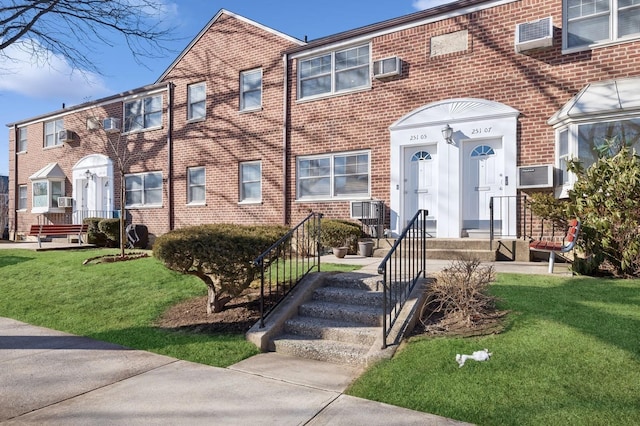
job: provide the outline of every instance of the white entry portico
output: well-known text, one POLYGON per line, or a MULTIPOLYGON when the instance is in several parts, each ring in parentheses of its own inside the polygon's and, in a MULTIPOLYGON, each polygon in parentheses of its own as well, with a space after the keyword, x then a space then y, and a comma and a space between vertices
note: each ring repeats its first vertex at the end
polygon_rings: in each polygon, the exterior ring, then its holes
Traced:
MULTIPOLYGON (((429 213, 426 225, 429 234, 442 238, 459 238, 480 231, 489 230, 489 203, 492 197, 501 202, 515 205, 517 161, 517 123, 518 111, 506 105, 482 99, 465 98, 447 100, 428 104, 409 113, 390 126, 391 138, 391 166, 390 187, 391 230, 396 236, 419 209, 427 209, 429 213), (448 125, 453 129, 453 137, 448 142, 443 138, 442 129, 448 125)), ((516 208, 504 209, 496 230, 500 233, 511 235, 515 234, 516 208)))
POLYGON ((112 217, 114 208, 113 185, 113 165, 111 159, 101 154, 92 154, 83 158, 76 163, 73 168, 73 186, 74 212, 73 219, 74 223, 82 223, 82 220, 87 217, 103 217, 108 218, 112 217))

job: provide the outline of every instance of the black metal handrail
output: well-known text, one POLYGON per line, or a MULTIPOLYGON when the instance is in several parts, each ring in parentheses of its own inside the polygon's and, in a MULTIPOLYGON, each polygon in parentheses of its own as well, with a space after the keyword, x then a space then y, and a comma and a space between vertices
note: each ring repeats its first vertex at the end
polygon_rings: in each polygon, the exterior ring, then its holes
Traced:
POLYGON ((419 210, 413 217, 395 242, 393 246, 378 267, 378 273, 383 275, 383 349, 387 347, 387 340, 392 328, 409 296, 422 274, 426 279, 426 245, 427 235, 426 230, 427 210, 419 210))
POLYGON ((260 293, 260 327, 264 327, 264 320, 273 310, 309 272, 315 268, 320 272, 320 225, 322 214, 312 212, 301 222, 252 262, 260 269, 261 288, 260 293))

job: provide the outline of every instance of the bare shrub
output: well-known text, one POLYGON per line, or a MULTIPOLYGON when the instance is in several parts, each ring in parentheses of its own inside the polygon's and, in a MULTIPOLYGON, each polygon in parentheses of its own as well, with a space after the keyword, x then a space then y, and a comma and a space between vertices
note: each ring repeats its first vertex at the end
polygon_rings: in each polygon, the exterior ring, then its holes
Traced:
POLYGON ((491 282, 495 281, 495 268, 491 265, 484 265, 476 258, 464 258, 450 262, 450 266, 437 274, 436 278, 429 287, 427 302, 423 308, 420 318, 426 332, 433 333, 464 332, 486 326, 502 314, 496 313, 495 306, 496 298, 488 294, 487 290, 491 282))

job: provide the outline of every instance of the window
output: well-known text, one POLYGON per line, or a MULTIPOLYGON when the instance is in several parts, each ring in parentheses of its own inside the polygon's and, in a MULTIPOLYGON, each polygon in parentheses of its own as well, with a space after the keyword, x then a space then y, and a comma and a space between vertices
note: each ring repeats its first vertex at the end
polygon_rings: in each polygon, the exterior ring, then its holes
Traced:
POLYGON ((244 162, 240 164, 240 202, 261 202, 261 179, 262 175, 261 168, 261 161, 244 162))
POLYGON ((151 172, 145 173, 129 175, 125 176, 125 207, 162 206, 162 172, 151 172))
POLYGON ((558 142, 558 168, 560 172, 560 185, 566 185, 569 181, 569 175, 568 170, 569 154, 568 131, 569 130, 565 129, 559 133, 558 142))
POLYGON ((125 103, 124 106, 124 115, 125 119, 124 128, 125 132, 129 132, 152 128, 156 128, 162 126, 162 95, 157 95, 125 103))
POLYGON ((205 167, 194 167, 188 169, 188 198, 187 202, 190 204, 204 204, 206 200, 205 197, 206 194, 205 190, 206 180, 205 167))
POLYGON ((204 82, 188 85, 188 120, 193 120, 205 118, 206 112, 206 83, 204 82))
POLYGON ((242 72, 240 78, 240 109, 244 111, 245 110, 259 109, 262 105, 262 70, 260 69, 242 72))
POLYGON ((298 79, 299 83, 298 91, 299 99, 348 91, 360 88, 370 87, 369 58, 369 45, 363 45, 299 61, 298 79))
POLYGON ((299 199, 319 199, 365 197, 369 197, 369 178, 370 174, 369 165, 369 152, 357 152, 308 157, 300 157, 297 162, 297 193, 299 199))
POLYGON ((27 129, 28 128, 24 127, 23 128, 19 128, 18 133, 18 137, 17 152, 26 152, 27 150, 27 129))
MULTIPOLYGON (((52 209, 58 209, 58 197, 64 196, 64 182, 60 180, 41 180, 32 182, 33 195, 32 202, 32 212, 37 213, 49 212, 52 209)), ((26 193, 26 187, 25 189, 25 195, 26 193)))
POLYGON ((44 147, 50 147, 55 146, 62 145, 63 142, 58 138, 58 133, 64 129, 64 123, 62 119, 58 119, 60 120, 56 120, 45 122, 45 126, 44 147))
POLYGON ((17 209, 20 210, 26 210, 27 208, 27 185, 20 185, 18 188, 18 202, 17 209))
POLYGON ((640 35, 640 0, 565 0, 565 10, 564 16, 566 32, 564 39, 566 48, 586 47, 595 43, 613 41, 640 35))

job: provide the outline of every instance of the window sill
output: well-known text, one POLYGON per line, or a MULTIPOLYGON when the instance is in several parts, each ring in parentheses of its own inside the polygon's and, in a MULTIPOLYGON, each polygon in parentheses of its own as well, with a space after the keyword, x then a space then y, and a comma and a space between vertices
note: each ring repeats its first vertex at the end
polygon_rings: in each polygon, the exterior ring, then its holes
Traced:
POLYGON ((251 201, 240 201, 239 200, 238 205, 242 206, 245 205, 258 205, 263 204, 262 200, 257 200, 253 201, 253 200, 251 201))
POLYGON ((239 113, 242 114, 247 114, 257 112, 259 112, 263 110, 263 107, 261 106, 259 107, 258 107, 243 109, 239 110, 239 113))
POLYGON ((47 146, 43 147, 43 150, 48 150, 52 149, 61 148, 65 145, 63 144, 59 144, 57 145, 47 146))
POLYGON ((146 132, 148 131, 159 130, 163 129, 163 128, 162 124, 161 126, 158 126, 147 128, 125 132, 124 131, 120 134, 124 136, 127 135, 131 135, 133 134, 146 132))
POLYGON ((352 89, 334 93, 330 93, 317 95, 301 98, 296 99, 296 103, 303 103, 310 102, 318 100, 331 98, 341 96, 362 92, 372 90, 371 83, 369 86, 352 89))
POLYGON ((196 123, 198 123, 206 121, 206 115, 205 117, 201 117, 195 118, 187 119, 187 124, 196 123))
POLYGON ((615 40, 599 42, 589 45, 582 46, 569 48, 570 47, 563 47, 561 52, 563 55, 577 53, 597 49, 609 47, 615 45, 623 44, 633 42, 637 42, 640 38, 640 36, 631 37, 615 40))
POLYGON ((185 206, 189 207, 206 207, 207 205, 207 203, 205 202, 193 202, 185 204, 187 205, 185 206))
POLYGON ((372 198, 368 195, 362 195, 358 196, 354 195, 353 197, 328 198, 300 198, 295 200, 296 203, 306 203, 317 202, 321 203, 336 202, 365 201, 372 201, 372 198))
POLYGON ((134 210, 151 209, 159 209, 163 208, 163 205, 126 205, 125 208, 126 209, 134 210))

